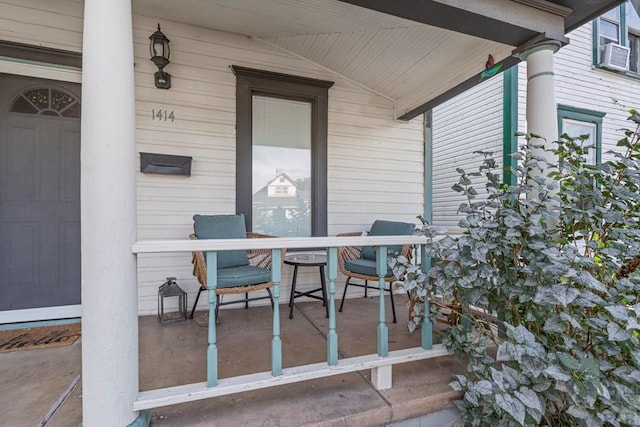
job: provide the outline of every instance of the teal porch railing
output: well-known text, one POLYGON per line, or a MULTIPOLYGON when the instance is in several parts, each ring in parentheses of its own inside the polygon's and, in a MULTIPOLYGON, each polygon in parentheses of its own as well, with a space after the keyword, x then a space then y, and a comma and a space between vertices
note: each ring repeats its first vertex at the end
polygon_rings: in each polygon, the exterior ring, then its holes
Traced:
MULTIPOLYGON (((380 293, 379 302, 379 319, 377 327, 377 354, 338 359, 338 332, 336 328, 335 294, 338 269, 337 248, 345 246, 375 246, 378 253, 387 254, 387 246, 412 244, 421 257, 422 265, 430 265, 424 249, 429 240, 424 236, 364 236, 358 237, 281 238, 265 239, 226 239, 154 241, 140 241, 133 246, 132 252, 136 254, 149 253, 168 253, 202 251, 206 253, 208 269, 208 294, 209 314, 207 360, 207 381, 140 392, 134 404, 134 410, 142 410, 286 384, 369 369, 371 369, 371 381, 378 390, 392 388, 392 367, 396 364, 448 355, 447 351, 440 345, 432 345, 432 325, 428 315, 424 316, 420 347, 389 351, 388 332, 385 320, 384 276, 387 270, 386 257, 377 257, 377 269, 380 293), (215 315, 217 275, 216 271, 218 250, 270 249, 272 253, 272 293, 274 301, 272 342, 271 349, 271 371, 221 379, 218 378, 218 354, 215 315), (327 337, 327 358, 326 362, 286 368, 282 367, 282 345, 280 335, 280 321, 279 306, 281 275, 281 249, 293 250, 310 247, 327 249, 327 267, 329 318, 327 337)), ((430 312, 428 300, 424 307, 426 315, 430 312)))

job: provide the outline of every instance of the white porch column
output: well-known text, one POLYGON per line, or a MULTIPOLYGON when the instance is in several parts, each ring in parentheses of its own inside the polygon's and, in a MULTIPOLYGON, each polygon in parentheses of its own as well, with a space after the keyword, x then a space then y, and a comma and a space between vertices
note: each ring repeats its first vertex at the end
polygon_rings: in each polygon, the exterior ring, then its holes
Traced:
MULTIPOLYGON (((538 135, 546 140, 544 144, 546 148, 556 148, 554 141, 558 140, 557 109, 555 95, 555 83, 553 59, 553 55, 561 46, 561 42, 554 40, 549 40, 533 46, 520 55, 527 64, 527 95, 526 110, 527 132, 538 135)), ((556 156, 552 153, 540 150, 537 154, 546 159, 548 163, 555 163, 556 156)))
POLYGON ((138 393, 138 333, 136 259, 130 250, 136 239, 135 114, 132 21, 130 0, 84 0, 82 91, 81 182, 82 296, 82 333, 83 427, 143 425, 131 406, 138 393))

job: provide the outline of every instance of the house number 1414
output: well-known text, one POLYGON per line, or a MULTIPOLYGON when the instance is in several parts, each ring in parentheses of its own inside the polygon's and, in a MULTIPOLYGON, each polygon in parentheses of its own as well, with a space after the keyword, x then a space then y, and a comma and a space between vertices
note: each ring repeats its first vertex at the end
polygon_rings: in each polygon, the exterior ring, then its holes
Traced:
POLYGON ((165 121, 169 121, 174 122, 175 119, 174 112, 160 109, 156 110, 157 109, 152 109, 152 120, 165 121))

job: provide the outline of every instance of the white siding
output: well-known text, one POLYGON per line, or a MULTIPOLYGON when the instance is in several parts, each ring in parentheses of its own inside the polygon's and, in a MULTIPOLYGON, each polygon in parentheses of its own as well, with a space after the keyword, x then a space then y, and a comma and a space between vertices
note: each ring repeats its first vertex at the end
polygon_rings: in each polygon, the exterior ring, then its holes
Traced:
POLYGON ((36 0, 1 0, 0 5, 0 39, 10 41, 72 51, 80 51, 82 43, 83 2, 76 0, 58 0, 54 1, 36 0))
MULTIPOLYGON (((526 99, 527 77, 527 71, 526 62, 521 62, 518 66, 518 98, 517 102, 518 114, 518 131, 525 132, 527 131, 526 113, 526 99)), ((521 144, 519 142, 519 147, 521 144)))
MULTIPOLYGON (((423 211, 423 123, 420 117, 408 123, 393 121, 393 107, 390 102, 311 64, 254 39, 166 21, 160 23, 163 31, 171 41, 171 63, 166 69, 172 76, 172 89, 166 90, 156 89, 153 82, 154 65, 148 58, 148 37, 155 31, 157 20, 134 15, 134 40, 137 128, 137 152, 184 155, 193 157, 191 177, 138 174, 138 239, 163 239, 186 238, 192 231, 192 217, 195 213, 218 214, 235 213, 235 77, 228 66, 235 65, 334 81, 334 85, 329 91, 328 166, 328 231, 331 236, 344 231, 365 231, 376 218, 412 221, 423 211), (174 111, 175 122, 152 120, 152 109, 174 111)), ((76 51, 81 51, 82 3, 77 1, 4 1, 0 2, 0 39, 76 51)), ((156 313, 157 289, 167 276, 176 276, 181 287, 189 292, 190 305, 199 286, 191 274, 190 255, 143 255, 138 257, 139 308, 141 314, 156 313)), ((298 284, 299 291, 319 282, 317 269, 301 269, 298 284)), ((291 267, 285 266, 281 290, 281 303, 288 299, 291 267)), ((202 308, 207 298, 201 298, 202 308)))
MULTIPOLYGON (((458 182, 459 176, 455 169, 461 168, 468 172, 476 172, 484 157, 474 151, 492 151, 500 166, 502 162, 502 120, 503 80, 501 74, 455 97, 434 109, 433 118, 433 223, 447 227, 451 231, 458 230, 457 223, 464 216, 456 213, 460 204, 466 202, 465 197, 451 189, 452 185, 458 182)), ((483 178, 474 178, 474 186, 482 196, 485 182, 483 178)))
POLYGON ((592 66, 592 24, 590 23, 568 34, 571 43, 555 54, 556 86, 556 97, 557 103, 606 113, 603 119, 603 159, 607 158, 606 151, 615 150, 617 141, 624 136, 619 129, 624 128, 629 128, 631 123, 626 120, 629 108, 640 108, 640 79, 624 77, 616 73, 597 69, 592 66))
MULTIPOLYGON (((456 166, 471 171, 477 166, 479 158, 471 154, 475 149, 496 150, 497 158, 502 159, 502 132, 501 128, 502 110, 502 91, 500 79, 492 79, 434 109, 434 223, 454 227, 459 217, 455 215, 458 207, 463 199, 449 188, 457 181, 456 166)), ((603 160, 607 158, 607 151, 616 149, 616 143, 623 136, 619 129, 630 127, 627 110, 631 108, 640 108, 640 80, 592 67, 592 24, 588 23, 569 34, 570 44, 560 49, 554 56, 556 103, 606 113, 603 119, 602 148, 603 160)), ((518 66, 518 130, 526 133, 526 61, 518 66)))

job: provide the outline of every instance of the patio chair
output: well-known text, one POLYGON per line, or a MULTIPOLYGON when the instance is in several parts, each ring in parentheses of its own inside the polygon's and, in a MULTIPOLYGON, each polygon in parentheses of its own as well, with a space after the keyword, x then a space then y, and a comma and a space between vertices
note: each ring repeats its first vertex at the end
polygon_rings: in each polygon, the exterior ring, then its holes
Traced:
MULTIPOLYGON (((339 310, 342 313, 347 290, 350 285, 364 288, 364 297, 367 297, 368 289, 379 289, 377 285, 379 278, 376 271, 376 255, 373 247, 341 247, 338 251, 338 266, 341 273, 347 277, 339 310), (364 284, 351 282, 352 278, 364 280, 364 284), (377 286, 369 286, 367 281, 374 281, 377 286)), ((375 220, 368 234, 370 236, 401 235, 411 235, 415 229, 415 224, 382 220, 375 220)), ((393 323, 397 323, 394 302, 392 284, 395 279, 392 273, 388 268, 384 281, 389 285, 385 289, 390 295, 393 318, 393 323)), ((412 245, 404 245, 402 246, 388 246, 387 251, 397 253, 411 259, 412 251, 412 245)), ((349 232, 336 235, 339 237, 348 236, 360 236, 362 232, 349 232)))
MULTIPOLYGON (((249 307, 249 301, 269 299, 273 310, 271 272, 272 258, 270 249, 253 250, 238 250, 218 252, 217 263, 217 273, 218 281, 216 291, 216 307, 215 314, 217 322, 219 306, 238 303, 245 303, 245 309, 249 307), (244 294, 244 298, 223 303, 223 296, 228 294, 244 294), (249 293, 265 289, 268 296, 249 297, 249 293)), ((190 239, 222 239, 245 238, 272 238, 276 236, 245 231, 244 215, 194 215, 194 229, 195 233, 190 235, 190 239)), ((193 274, 198 280, 200 287, 190 315, 192 320, 201 292, 207 290, 207 267, 204 253, 200 251, 193 251, 192 256, 193 274)), ((285 256, 285 249, 282 249, 282 263, 285 256)))

